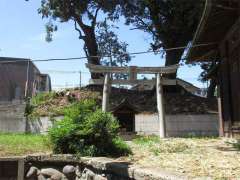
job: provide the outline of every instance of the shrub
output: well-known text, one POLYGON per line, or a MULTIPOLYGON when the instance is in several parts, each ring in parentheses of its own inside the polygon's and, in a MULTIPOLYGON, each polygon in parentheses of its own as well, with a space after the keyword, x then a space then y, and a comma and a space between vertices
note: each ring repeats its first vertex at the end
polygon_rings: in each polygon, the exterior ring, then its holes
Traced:
POLYGON ((54 148, 54 152, 59 153, 71 153, 78 154, 84 156, 113 156, 126 155, 130 152, 129 148, 123 140, 118 137, 118 130, 119 126, 117 120, 109 113, 105 113, 100 110, 96 108, 95 102, 91 100, 85 100, 80 102, 76 103, 65 109, 64 119, 62 121, 56 122, 49 132, 50 138, 54 148))
POLYGON ((75 131, 77 127, 69 117, 65 117, 63 120, 56 123, 55 123, 54 127, 50 129, 49 134, 51 142, 52 143, 54 152, 59 153, 74 153, 74 150, 71 144, 73 143, 74 139, 72 139, 75 131))

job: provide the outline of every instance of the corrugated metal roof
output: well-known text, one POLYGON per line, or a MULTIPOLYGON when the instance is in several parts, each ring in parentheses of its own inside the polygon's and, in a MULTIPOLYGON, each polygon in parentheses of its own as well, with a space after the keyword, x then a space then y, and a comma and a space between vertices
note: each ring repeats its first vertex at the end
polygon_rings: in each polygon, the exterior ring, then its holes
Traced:
POLYGON ((197 61, 210 61, 215 59, 216 57, 218 46, 225 36, 229 30, 235 23, 239 16, 239 9, 238 7, 239 1, 233 0, 206 0, 206 7, 202 19, 196 32, 193 41, 192 46, 199 44, 209 44, 209 46, 204 46, 200 47, 190 48, 187 58, 188 62, 197 61))

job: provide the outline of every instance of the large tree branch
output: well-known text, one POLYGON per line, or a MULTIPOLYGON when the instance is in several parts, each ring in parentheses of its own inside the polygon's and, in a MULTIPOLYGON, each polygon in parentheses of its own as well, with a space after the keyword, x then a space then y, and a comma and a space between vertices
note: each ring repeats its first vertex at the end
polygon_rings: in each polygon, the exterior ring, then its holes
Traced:
POLYGON ((79 39, 84 39, 85 37, 82 33, 82 31, 77 27, 77 23, 76 20, 74 20, 74 24, 75 30, 79 32, 79 39))
POLYGON ((95 28, 96 24, 97 16, 100 9, 101 8, 97 8, 94 15, 90 14, 92 15, 92 23, 91 24, 92 28, 95 28))
POLYGON ((82 18, 82 17, 77 16, 79 15, 74 14, 73 17, 74 17, 74 21, 78 23, 78 25, 82 28, 80 29, 84 29, 85 26, 87 26, 83 23, 82 18))
POLYGON ((152 27, 148 25, 148 24, 143 21, 144 20, 138 17, 136 17, 136 19, 139 23, 139 25, 143 27, 146 31, 150 32, 155 36, 156 36, 156 32, 152 29, 152 27))

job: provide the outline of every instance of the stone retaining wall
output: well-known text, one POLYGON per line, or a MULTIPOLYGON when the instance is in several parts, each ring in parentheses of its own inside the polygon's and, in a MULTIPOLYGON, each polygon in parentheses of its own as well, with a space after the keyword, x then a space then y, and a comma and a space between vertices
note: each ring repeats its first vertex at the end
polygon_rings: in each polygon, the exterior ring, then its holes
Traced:
POLYGON ((126 162, 122 162, 107 158, 102 157, 92 158, 77 158, 71 155, 52 155, 50 156, 30 156, 19 158, 0 158, 0 179, 3 180, 45 180, 49 179, 58 180, 129 180, 195 180, 211 180, 210 178, 206 177, 196 179, 187 177, 180 175, 175 174, 161 170, 148 169, 135 166, 130 164, 126 162), (6 169, 12 172, 5 173, 6 169), (9 167, 9 163, 13 163, 11 167, 9 167))

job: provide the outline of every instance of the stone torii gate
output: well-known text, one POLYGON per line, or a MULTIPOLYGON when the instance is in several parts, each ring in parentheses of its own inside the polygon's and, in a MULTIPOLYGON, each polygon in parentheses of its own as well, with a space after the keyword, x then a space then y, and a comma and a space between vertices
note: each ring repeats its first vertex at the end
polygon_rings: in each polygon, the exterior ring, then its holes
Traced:
POLYGON ((159 121, 159 134, 162 139, 166 136, 165 127, 165 115, 163 103, 163 85, 176 85, 176 79, 169 79, 163 78, 163 74, 167 74, 176 73, 178 66, 179 65, 175 65, 163 67, 139 67, 135 66, 123 67, 113 67, 97 65, 90 64, 86 64, 86 66, 90 71, 92 73, 99 73, 104 74, 104 79, 90 79, 90 80, 89 84, 98 85, 104 85, 103 90, 102 107, 102 111, 106 112, 107 110, 108 112, 109 104, 109 96, 111 88, 111 84, 113 84, 120 85, 118 84, 127 85, 132 85, 143 84, 152 85, 156 84, 157 106, 159 121), (156 79, 146 80, 141 80, 137 79, 137 74, 154 74, 156 75, 156 79), (128 79, 111 79, 111 74, 114 74, 112 73, 122 74, 126 74, 128 75, 128 79))

